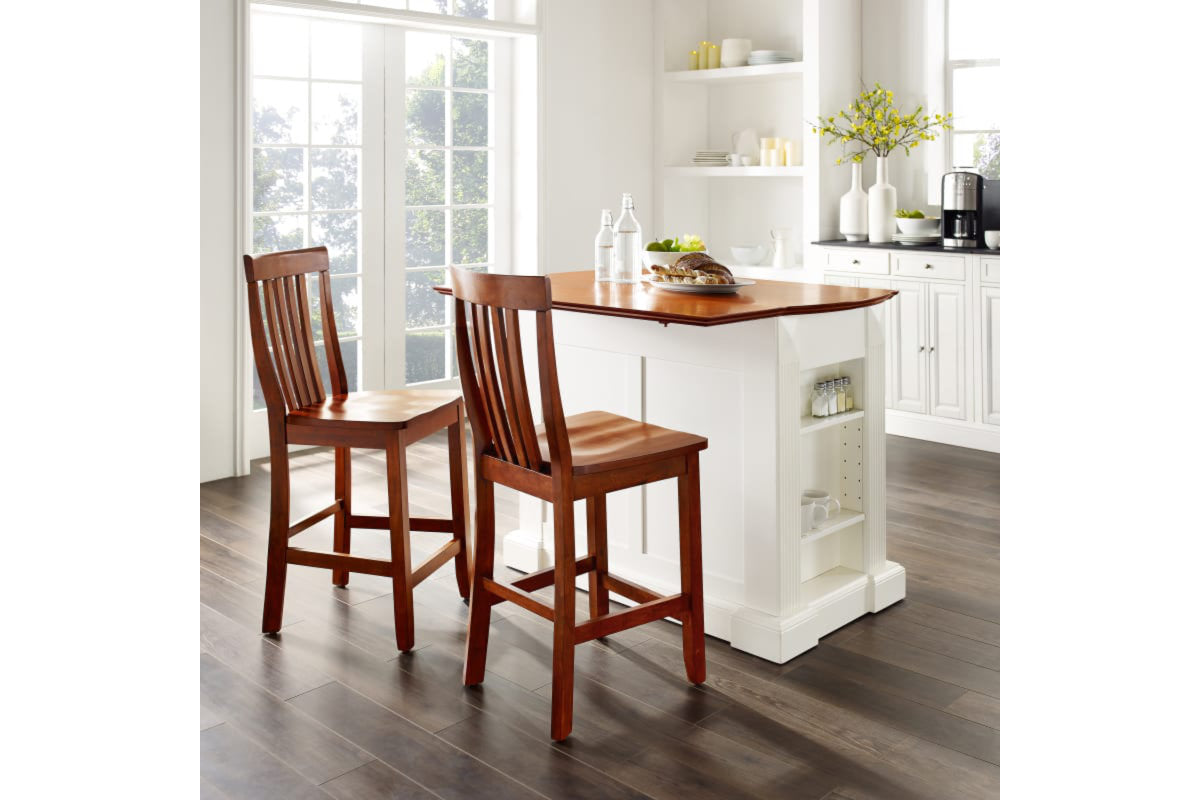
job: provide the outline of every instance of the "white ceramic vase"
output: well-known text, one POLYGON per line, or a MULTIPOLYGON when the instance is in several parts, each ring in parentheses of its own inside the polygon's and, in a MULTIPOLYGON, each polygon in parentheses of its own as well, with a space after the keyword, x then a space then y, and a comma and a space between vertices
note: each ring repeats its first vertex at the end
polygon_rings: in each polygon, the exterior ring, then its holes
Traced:
POLYGON ((862 164, 857 162, 852 162, 850 166, 852 170, 850 190, 842 196, 840 202, 839 225, 839 231, 847 241, 857 242, 866 240, 868 233, 868 193, 862 189, 862 164))
POLYGON ((897 195, 895 187, 888 183, 888 156, 876 157, 877 170, 876 183, 868 190, 868 215, 869 241, 873 243, 892 243, 895 229, 895 213, 897 209, 897 195))

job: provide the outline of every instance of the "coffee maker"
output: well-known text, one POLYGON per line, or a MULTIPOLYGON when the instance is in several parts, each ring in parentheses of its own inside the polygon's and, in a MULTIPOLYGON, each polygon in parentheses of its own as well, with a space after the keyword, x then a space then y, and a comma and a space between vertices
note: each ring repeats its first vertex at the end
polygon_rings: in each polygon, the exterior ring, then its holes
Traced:
POLYGON ((984 248, 984 231, 999 229, 999 180, 989 180, 974 172, 957 171, 944 174, 942 182, 942 243, 944 247, 973 248, 984 248))

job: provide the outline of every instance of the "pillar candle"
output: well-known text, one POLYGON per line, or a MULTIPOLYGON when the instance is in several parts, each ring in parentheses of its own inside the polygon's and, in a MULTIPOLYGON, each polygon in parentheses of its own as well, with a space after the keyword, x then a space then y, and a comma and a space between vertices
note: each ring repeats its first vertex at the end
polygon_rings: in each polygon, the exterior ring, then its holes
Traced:
POLYGON ((699 42, 698 51, 698 69, 708 69, 708 47, 709 43, 706 41, 699 42))
POLYGON ((710 44, 709 48, 708 67, 711 69, 715 69, 720 67, 720 46, 716 44, 710 44))
POLYGON ((784 146, 784 165, 789 166, 799 166, 797 158, 797 142, 793 139, 786 139, 784 146))
POLYGON ((691 50, 689 56, 689 70, 695 70, 699 69, 699 53, 695 50, 691 50))

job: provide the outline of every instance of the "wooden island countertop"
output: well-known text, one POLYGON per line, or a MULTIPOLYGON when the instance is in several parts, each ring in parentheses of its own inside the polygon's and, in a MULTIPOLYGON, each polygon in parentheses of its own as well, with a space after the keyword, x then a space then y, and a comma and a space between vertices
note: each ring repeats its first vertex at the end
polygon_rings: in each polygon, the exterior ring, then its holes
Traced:
MULTIPOLYGON (((552 308, 594 314, 699 326, 710 326, 775 317, 833 312, 866 307, 886 301, 897 293, 893 290, 762 280, 733 294, 709 295, 674 292, 641 284, 596 283, 591 270, 551 274, 552 308)), ((449 287, 436 287, 441 294, 449 294, 449 287)))

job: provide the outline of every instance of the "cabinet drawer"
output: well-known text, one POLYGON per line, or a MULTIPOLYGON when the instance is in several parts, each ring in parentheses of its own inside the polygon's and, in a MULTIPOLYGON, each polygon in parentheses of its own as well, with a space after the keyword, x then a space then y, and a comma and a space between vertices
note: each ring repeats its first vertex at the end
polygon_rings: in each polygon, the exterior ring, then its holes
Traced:
POLYGON ((992 258, 985 258, 981 260, 981 272, 980 279, 982 283, 996 284, 1000 284, 1000 260, 992 258))
POLYGON ((962 256, 948 256, 919 253, 915 254, 893 254, 893 274, 911 277, 932 278, 947 280, 964 280, 966 271, 966 258, 962 256))
POLYGON ((852 248, 826 249, 826 269, 849 272, 886 275, 889 271, 888 252, 869 252, 852 248))

